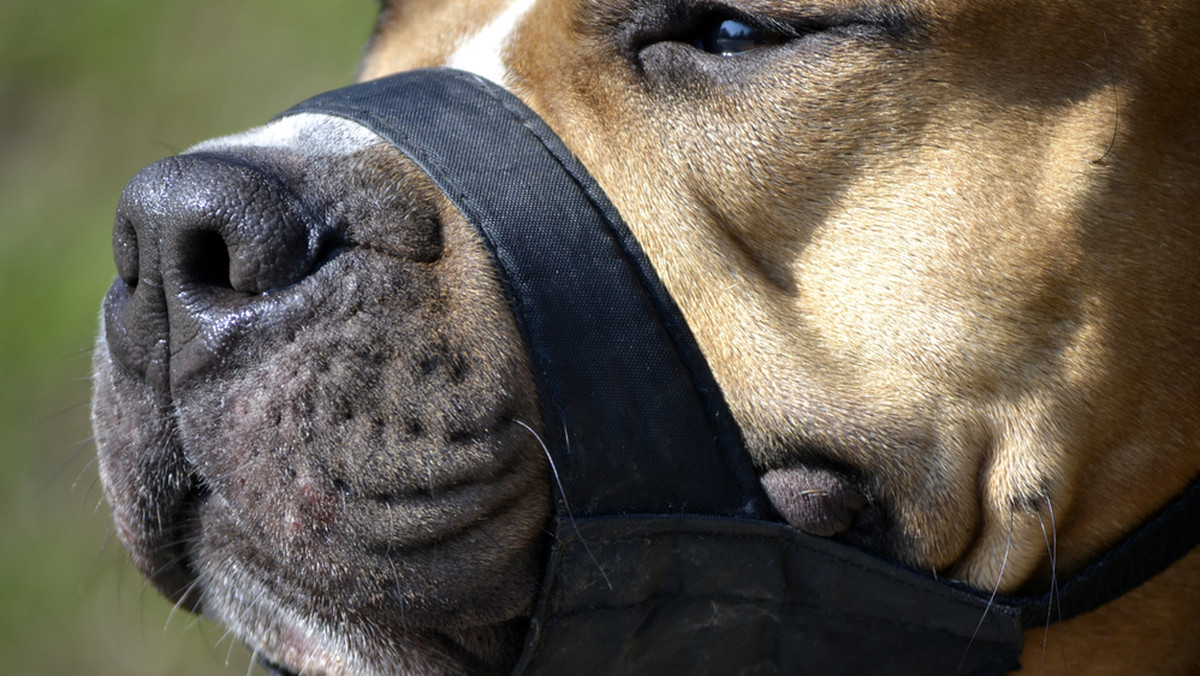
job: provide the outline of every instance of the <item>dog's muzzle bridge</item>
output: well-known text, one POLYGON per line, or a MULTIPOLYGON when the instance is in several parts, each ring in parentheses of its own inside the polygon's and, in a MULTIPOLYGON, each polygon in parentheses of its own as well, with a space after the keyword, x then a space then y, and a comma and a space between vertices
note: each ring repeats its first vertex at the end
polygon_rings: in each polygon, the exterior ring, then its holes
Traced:
POLYGON ((516 674, 538 674, 998 674, 1019 668, 1024 629, 1086 612, 1140 584, 1194 547, 1200 539, 1200 489, 1196 484, 1154 520, 1051 595, 1039 598, 999 597, 905 568, 853 548, 791 529, 775 513, 742 446, 740 432, 684 320, 622 219, 597 184, 548 127, 513 95, 470 74, 438 69, 396 75, 320 95, 283 114, 317 113, 347 118, 372 130, 416 162, 476 227, 493 257, 528 349, 541 399, 550 458, 558 481, 556 540, 516 674))

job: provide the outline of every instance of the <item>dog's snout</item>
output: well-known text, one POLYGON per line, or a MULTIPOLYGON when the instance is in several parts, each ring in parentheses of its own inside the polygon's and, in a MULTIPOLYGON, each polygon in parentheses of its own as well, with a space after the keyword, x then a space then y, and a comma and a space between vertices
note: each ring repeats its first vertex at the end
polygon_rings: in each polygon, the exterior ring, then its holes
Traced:
POLYGON ((106 302, 106 325, 109 343, 118 359, 157 386, 167 387, 202 369, 218 350, 222 335, 272 309, 271 293, 302 281, 337 246, 335 230, 313 217, 282 180, 269 171, 239 159, 203 154, 170 157, 142 170, 128 185, 119 204, 113 235, 114 256, 119 276, 106 302))

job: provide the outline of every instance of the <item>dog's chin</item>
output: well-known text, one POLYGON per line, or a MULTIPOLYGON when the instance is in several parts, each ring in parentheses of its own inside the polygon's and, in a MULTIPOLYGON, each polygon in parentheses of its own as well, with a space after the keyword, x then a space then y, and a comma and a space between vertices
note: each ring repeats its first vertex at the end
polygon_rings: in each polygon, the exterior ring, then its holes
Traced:
POLYGON ((339 609, 340 618, 330 617, 328 609, 316 610, 307 603, 287 603, 264 581, 235 567, 231 570, 201 568, 205 614, 229 628, 231 633, 247 645, 258 662, 275 674, 301 676, 379 675, 403 673, 436 676, 447 674, 498 674, 510 671, 521 647, 526 621, 517 620, 482 626, 445 629, 406 629, 354 613, 350 608, 339 609))
MULTIPOLYGON (((540 572, 541 549, 520 530, 498 522, 477 524, 441 520, 427 525, 429 542, 418 542, 406 531, 388 530, 391 541, 378 552, 351 541, 366 528, 356 516, 301 533, 286 513, 276 520, 235 508, 221 495, 198 489, 189 491, 181 510, 185 526, 173 532, 186 543, 179 550, 149 549, 145 543, 166 538, 138 533, 138 527, 118 519, 121 533, 142 572, 170 599, 225 626, 231 635, 248 646, 254 655, 279 673, 303 676, 354 674, 496 674, 509 672, 519 655, 540 572)), ((501 502, 504 488, 466 486, 457 492, 476 492, 482 512, 501 502)), ((446 511, 461 511, 462 505, 445 505, 446 511)))
MULTIPOLYGON (((503 625, 450 632, 412 632, 398 641, 364 626, 327 627, 299 613, 285 609, 270 610, 254 630, 258 635, 244 636, 240 626, 231 630, 245 642, 259 663, 273 673, 298 676, 320 676, 406 674, 437 676, 453 674, 500 674, 510 672, 521 643, 511 637, 521 634, 521 627, 503 625)), ((221 620, 235 627, 256 615, 243 609, 231 609, 236 620, 221 620)))
MULTIPOLYGON (((127 501, 116 500, 119 531, 140 569, 169 598, 222 624, 258 656, 285 674, 491 674, 508 672, 517 658, 540 576, 543 553, 540 524, 545 501, 532 472, 509 471, 441 486, 433 496, 416 487, 388 494, 384 505, 358 488, 339 488, 312 476, 294 476, 272 480, 271 465, 259 469, 247 462, 233 492, 226 482, 208 480, 193 467, 180 467, 194 482, 174 495, 174 526, 167 533, 149 525, 155 520, 127 501)), ((183 442, 179 456, 190 457, 214 453, 192 438, 193 447, 183 442)))

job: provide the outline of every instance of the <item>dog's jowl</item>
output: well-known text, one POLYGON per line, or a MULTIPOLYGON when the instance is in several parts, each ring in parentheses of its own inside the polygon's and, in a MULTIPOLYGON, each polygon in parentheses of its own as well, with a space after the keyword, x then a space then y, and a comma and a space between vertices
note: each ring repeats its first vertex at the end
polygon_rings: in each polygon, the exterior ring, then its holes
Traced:
MULTIPOLYGON (((793 532, 987 599, 1060 598, 1076 608, 1073 586, 1100 586, 1095 567, 1139 572, 1075 612, 1028 621, 1021 674, 1200 674, 1200 517, 1188 490, 1200 473, 1200 32, 1200 5, 1184 0, 726 0, 395 0, 385 3, 359 75, 364 82, 419 68, 450 66, 492 81, 522 103, 497 103, 590 174, 581 194, 614 207, 631 231, 629 242, 679 315, 706 368, 695 386, 715 420, 727 418, 754 485, 793 532)), ((506 255, 476 228, 486 211, 437 171, 440 155, 402 150, 369 122, 307 110, 162 160, 133 177, 118 206, 113 238, 117 277, 105 297, 95 361, 94 417, 105 493, 134 564, 167 596, 226 625, 278 674, 502 674, 537 667, 558 598, 552 570, 570 555, 564 541, 600 532, 572 528, 571 455, 596 438, 547 413, 566 403, 517 283, 505 275, 506 255)), ((748 572, 714 562, 705 584, 746 588, 748 572)), ((618 564, 602 584, 631 594, 643 569, 618 564)), ((587 317, 613 308, 568 270, 587 317)), ((622 645, 580 635, 612 655, 654 652, 634 633, 622 645)), ((637 606, 678 595, 693 579, 640 589, 637 606)), ((705 620, 689 616, 661 650, 685 646, 705 620)), ((747 663, 765 674, 789 666, 784 647, 747 663)), ((690 464, 651 477, 663 486, 693 481, 690 464)), ((671 518, 758 519, 763 515, 697 514, 685 501, 671 518)), ((539 178, 510 161, 503 179, 523 186, 539 178)), ((627 415, 631 428, 658 424, 645 409, 627 415)), ((547 248, 574 241, 570 222, 547 248)), ((623 395, 606 389, 596 407, 623 395)))

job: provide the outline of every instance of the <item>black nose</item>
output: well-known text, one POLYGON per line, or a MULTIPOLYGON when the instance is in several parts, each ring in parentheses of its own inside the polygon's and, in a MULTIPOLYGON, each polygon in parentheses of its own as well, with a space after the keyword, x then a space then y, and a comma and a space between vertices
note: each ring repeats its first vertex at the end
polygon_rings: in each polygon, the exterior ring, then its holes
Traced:
POLYGON ((118 276, 104 304, 107 343, 117 361, 162 389, 170 387, 207 368, 219 355, 226 335, 272 311, 272 292, 296 284, 312 272, 335 238, 331 228, 319 222, 276 174, 237 158, 198 154, 167 158, 141 171, 127 186, 119 204, 112 238, 118 276))

